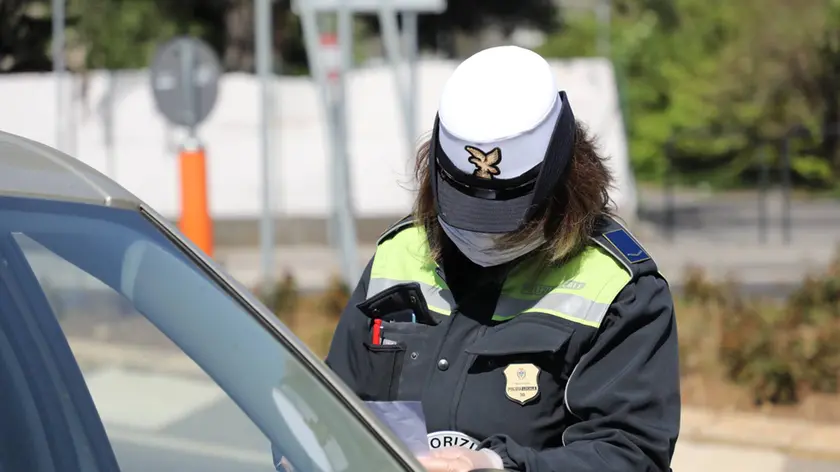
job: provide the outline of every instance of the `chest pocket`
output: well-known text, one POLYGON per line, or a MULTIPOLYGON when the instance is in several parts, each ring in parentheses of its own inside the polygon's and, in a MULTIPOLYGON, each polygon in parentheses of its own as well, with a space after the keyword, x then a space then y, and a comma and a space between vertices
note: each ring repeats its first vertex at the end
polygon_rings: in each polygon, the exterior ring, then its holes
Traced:
POLYGON ((376 329, 371 329, 365 345, 366 352, 365 363, 361 375, 362 379, 359 394, 362 399, 369 401, 419 401, 428 371, 431 365, 432 337, 438 328, 439 319, 430 313, 417 283, 405 283, 396 285, 380 292, 359 305, 360 310, 370 318, 372 326, 377 321, 381 322, 376 329), (415 322, 405 320, 415 318, 415 322))
POLYGON ((428 371, 431 365, 432 349, 432 332, 440 327, 407 322, 384 322, 381 329, 382 343, 374 344, 371 340, 365 342, 366 356, 366 365, 362 374, 363 379, 358 394, 365 401, 419 401, 428 371))
POLYGON ((507 434, 524 446, 539 448, 560 445, 562 431, 567 420, 563 406, 566 381, 574 365, 567 360, 575 357, 574 328, 564 325, 558 320, 546 319, 545 315, 526 314, 497 326, 465 349, 473 358, 458 408, 457 419, 459 431, 467 431, 481 438, 494 434, 507 434))

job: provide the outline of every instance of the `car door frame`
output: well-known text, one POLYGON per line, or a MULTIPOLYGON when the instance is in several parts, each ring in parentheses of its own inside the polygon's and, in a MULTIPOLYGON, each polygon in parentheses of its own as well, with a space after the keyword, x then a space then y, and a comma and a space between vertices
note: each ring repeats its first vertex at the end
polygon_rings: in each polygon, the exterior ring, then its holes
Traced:
MULTIPOLYGON (((12 283, 16 284, 28 302, 32 304, 30 308, 33 323, 27 323, 27 320, 17 320, 23 324, 24 335, 30 337, 40 336, 43 340, 42 346, 57 368, 56 374, 67 389, 66 396, 76 413, 89 445, 92 457, 96 463, 98 472, 120 472, 116 456, 83 375, 57 318, 32 268, 18 243, 10 233, 2 233, 0 237, 0 255, 4 260, 2 270, 10 272, 12 279, 1 281, 5 284, 12 283)), ((58 430, 53 432, 65 438, 58 441, 61 447, 73 445, 71 429, 64 415, 60 400, 54 399, 46 409, 58 430)), ((37 370, 48 370, 44 360, 33 353, 27 353, 29 362, 37 370)), ((52 390, 39 375, 30 375, 32 379, 39 383, 38 389, 42 391, 55 391, 56 396, 62 393, 52 390)), ((78 467, 82 467, 73 448, 73 459, 65 458, 64 461, 74 461, 78 467)), ((58 471, 64 472, 66 465, 56 464, 58 471)), ((32 347, 36 341, 32 338, 32 347)))

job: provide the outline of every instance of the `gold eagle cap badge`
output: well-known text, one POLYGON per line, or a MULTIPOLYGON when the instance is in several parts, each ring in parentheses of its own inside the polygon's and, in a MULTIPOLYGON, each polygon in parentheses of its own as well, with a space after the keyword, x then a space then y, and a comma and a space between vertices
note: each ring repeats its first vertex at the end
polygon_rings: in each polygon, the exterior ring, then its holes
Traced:
POLYGON ((485 152, 473 146, 466 146, 465 149, 470 155, 468 162, 472 163, 477 168, 472 172, 475 177, 489 180, 500 174, 500 170, 498 166, 502 158, 501 149, 497 147, 488 152, 485 152))

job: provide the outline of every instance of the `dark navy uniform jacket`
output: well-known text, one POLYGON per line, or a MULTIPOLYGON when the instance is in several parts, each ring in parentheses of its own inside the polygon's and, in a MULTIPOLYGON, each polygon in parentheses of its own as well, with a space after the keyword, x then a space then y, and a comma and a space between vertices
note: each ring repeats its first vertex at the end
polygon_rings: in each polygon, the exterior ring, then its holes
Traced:
MULTIPOLYGON (((626 231, 611 220, 593 236, 593 243, 606 248, 633 276, 616 297, 596 330, 563 321, 519 323, 503 336, 494 336, 490 350, 496 354, 483 356, 480 349, 468 349, 490 333, 498 322, 491 319, 510 265, 491 268, 477 267, 448 242, 438 272, 445 280, 458 308, 420 336, 406 337, 400 354, 383 363, 370 346, 372 322, 357 306, 366 300, 372 264, 369 264, 340 319, 326 362, 364 401, 422 401, 428 431, 457 431, 469 436, 501 455, 506 469, 533 472, 668 471, 679 431, 680 405, 677 334, 673 301, 668 285, 645 252, 626 231), (502 374, 487 375, 512 362, 540 365, 539 396, 524 405, 512 400, 506 393, 502 374), (623 244, 606 244, 603 235, 615 230, 623 237, 623 244)), ((383 236, 389 238, 410 223, 406 219, 383 236)))

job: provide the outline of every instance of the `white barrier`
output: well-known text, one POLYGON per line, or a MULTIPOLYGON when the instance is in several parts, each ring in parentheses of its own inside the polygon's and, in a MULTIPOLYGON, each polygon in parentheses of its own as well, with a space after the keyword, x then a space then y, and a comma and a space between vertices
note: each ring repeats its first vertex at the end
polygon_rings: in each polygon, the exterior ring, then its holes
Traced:
MULTIPOLYGON (((355 208, 360 217, 405 215, 411 204, 412 157, 407 150, 391 70, 384 66, 354 70, 348 82, 351 172, 355 208)), ((221 78, 218 106, 198 131, 208 150, 211 214, 217 218, 255 218, 260 212, 258 116, 258 83, 252 75, 232 73, 221 78)), ((169 218, 179 214, 177 151, 178 131, 169 130, 154 105, 146 71, 127 71, 114 74, 119 88, 113 120, 116 162, 114 178, 169 218)), ((278 113, 273 127, 275 134, 276 203, 278 215, 321 217, 328 215, 328 140, 314 83, 308 78, 281 77, 274 82, 278 113)), ((579 59, 553 62, 560 86, 567 91, 576 114, 596 134, 617 178, 617 189, 612 194, 621 214, 630 220, 637 208, 635 184, 630 170, 624 129, 612 67, 608 61, 597 59, 579 59)), ((55 87, 51 74, 17 74, 0 76, 0 129, 55 146, 55 87)), ((70 107, 74 120, 68 132, 71 145, 65 150, 91 166, 107 173, 104 121, 101 106, 107 89, 108 72, 95 70, 84 79, 74 77, 75 95, 85 82, 84 98, 76 97, 70 107)), ((418 136, 431 129, 441 88, 457 63, 443 60, 422 60, 418 65, 418 136)))

